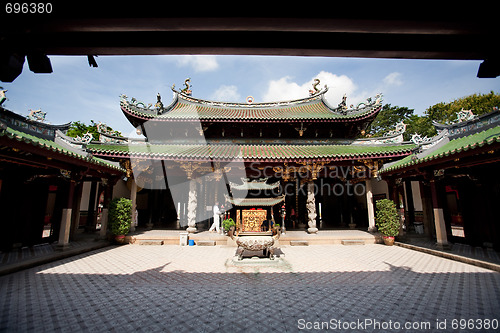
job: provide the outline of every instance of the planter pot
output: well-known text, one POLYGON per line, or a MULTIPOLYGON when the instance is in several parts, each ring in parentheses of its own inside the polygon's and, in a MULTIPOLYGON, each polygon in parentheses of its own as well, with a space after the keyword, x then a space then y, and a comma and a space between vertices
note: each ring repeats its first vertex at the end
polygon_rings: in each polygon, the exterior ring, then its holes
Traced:
POLYGON ((115 242, 118 244, 124 244, 125 240, 125 235, 116 235, 115 238, 115 242))
POLYGON ((355 229, 356 228, 356 224, 354 223, 350 223, 349 226, 350 229, 355 229))
POLYGON ((392 246, 394 243, 395 237, 391 236, 383 236, 384 244, 390 246, 392 246))

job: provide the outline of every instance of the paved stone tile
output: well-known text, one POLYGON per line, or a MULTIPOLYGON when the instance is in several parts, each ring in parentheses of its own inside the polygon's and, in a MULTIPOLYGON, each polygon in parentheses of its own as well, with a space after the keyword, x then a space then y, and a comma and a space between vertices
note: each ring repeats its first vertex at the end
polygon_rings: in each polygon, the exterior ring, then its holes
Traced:
MULTIPOLYGON (((429 322, 432 330, 436 331, 436 321, 447 321, 446 331, 452 331, 451 321, 459 319, 500 320, 500 273, 403 248, 375 244, 362 246, 322 245, 303 247, 282 246, 280 257, 274 261, 245 259, 243 263, 234 262, 235 248, 218 246, 214 247, 147 246, 131 245, 103 249, 0 277, 0 331, 49 331, 72 332, 79 331, 100 332, 104 331, 193 332, 295 332, 303 328, 321 325, 334 331, 333 324, 364 324, 350 331, 379 331, 375 325, 365 326, 365 320, 380 324, 414 322, 429 322)), ((382 329, 382 331, 412 331, 408 330, 382 329)))

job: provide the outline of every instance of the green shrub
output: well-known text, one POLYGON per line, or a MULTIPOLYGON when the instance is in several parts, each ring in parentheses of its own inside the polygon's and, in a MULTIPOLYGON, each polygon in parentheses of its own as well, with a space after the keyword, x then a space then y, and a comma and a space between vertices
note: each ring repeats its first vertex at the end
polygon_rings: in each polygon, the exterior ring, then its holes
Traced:
POLYGON ((376 202, 377 213, 376 214, 376 223, 378 230, 382 235, 387 236, 391 236, 393 237, 399 234, 400 227, 399 216, 396 207, 395 203, 391 200, 387 199, 381 199, 376 202))
POLYGON ((132 203, 130 199, 122 198, 115 198, 110 202, 109 209, 109 218, 111 229, 112 234, 117 235, 125 235, 129 232, 131 224, 131 217, 132 203))
POLYGON ((233 219, 232 218, 228 218, 228 219, 223 220, 222 225, 225 231, 229 231, 232 226, 235 226, 235 223, 233 219))

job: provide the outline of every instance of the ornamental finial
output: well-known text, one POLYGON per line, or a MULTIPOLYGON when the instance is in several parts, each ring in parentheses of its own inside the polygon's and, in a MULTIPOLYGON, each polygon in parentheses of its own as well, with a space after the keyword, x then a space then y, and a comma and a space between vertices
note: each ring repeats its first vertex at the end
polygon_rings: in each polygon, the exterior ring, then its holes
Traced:
POLYGON ((7 99, 5 93, 9 90, 0 90, 0 106, 4 103, 6 99, 7 99))
POLYGON ((312 96, 320 92, 320 90, 316 87, 320 84, 320 80, 316 78, 315 80, 314 78, 314 83, 312 84, 313 88, 314 89, 309 90, 309 95, 312 96))
POLYGON ((186 95, 190 96, 192 95, 192 91, 190 90, 190 86, 189 81, 190 83, 190 78, 187 78, 184 82, 185 88, 181 90, 181 94, 182 93, 186 95))
POLYGON ((34 121, 43 122, 45 121, 46 113, 47 112, 43 112, 41 109, 35 110, 29 109, 28 119, 34 121))
POLYGON ((161 96, 159 92, 157 95, 157 103, 155 105, 156 108, 162 110, 163 108, 163 104, 161 100, 161 96))
POLYGON ((470 120, 477 118, 477 115, 474 115, 472 110, 465 110, 462 108, 457 114, 457 118, 456 123, 458 123, 470 120))

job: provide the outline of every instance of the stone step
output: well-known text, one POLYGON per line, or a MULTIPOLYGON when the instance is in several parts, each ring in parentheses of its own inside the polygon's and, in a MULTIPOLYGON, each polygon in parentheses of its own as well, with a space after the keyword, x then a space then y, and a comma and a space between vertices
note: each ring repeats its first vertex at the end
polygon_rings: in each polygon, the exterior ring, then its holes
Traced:
POLYGON ((304 240, 290 240, 290 245, 293 246, 308 246, 309 244, 309 242, 304 240))
POLYGON ((196 243, 197 246, 215 246, 216 244, 216 242, 212 240, 198 240, 196 243))
POLYGON ((163 240, 153 239, 136 239, 135 244, 142 245, 163 245, 164 243, 164 241, 163 240))
POLYGON ((361 239, 343 239, 345 240, 341 240, 341 244, 344 245, 365 245, 365 241, 361 239))

